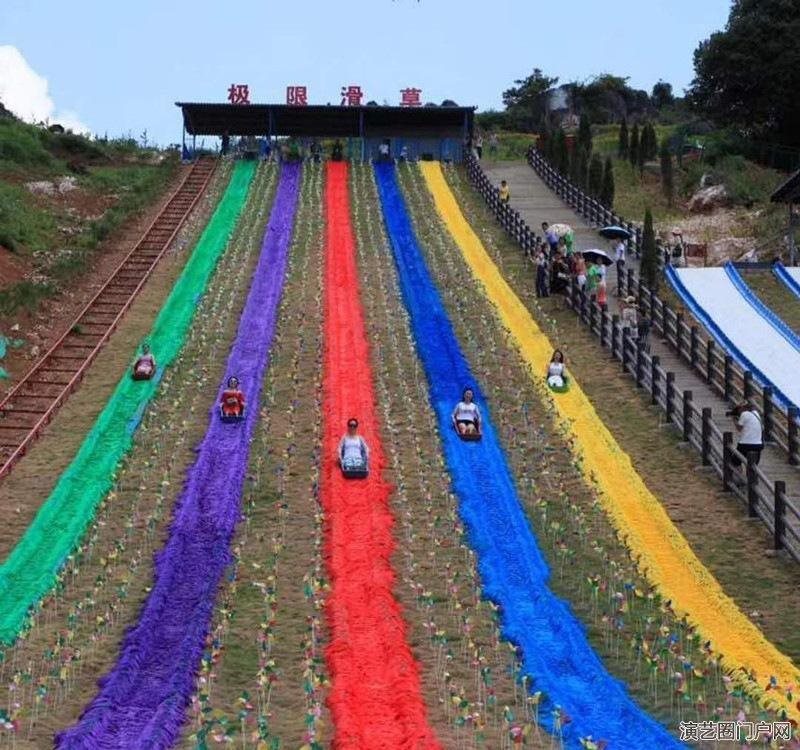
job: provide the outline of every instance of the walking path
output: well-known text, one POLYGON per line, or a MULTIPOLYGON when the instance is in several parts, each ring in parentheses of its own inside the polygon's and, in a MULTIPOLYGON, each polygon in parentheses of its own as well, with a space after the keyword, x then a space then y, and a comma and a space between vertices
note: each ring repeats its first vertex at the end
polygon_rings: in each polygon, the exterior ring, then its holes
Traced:
MULTIPOLYGON (((481 162, 481 168, 496 186, 504 179, 509 185, 511 206, 517 210, 532 230, 541 232, 542 221, 568 223, 573 227, 575 234, 575 245, 578 250, 594 247, 604 248, 607 243, 584 219, 561 201, 526 163, 481 162)), ((665 371, 675 372, 675 387, 677 391, 691 390, 696 408, 711 408, 713 421, 721 431, 734 431, 732 421, 724 415, 731 406, 720 397, 685 363, 675 353, 665 341, 651 336, 650 345, 651 354, 658 356, 665 371)), ((800 501, 800 470, 788 464, 785 453, 777 446, 767 444, 763 452, 759 468, 771 482, 781 480, 785 482, 787 497, 800 501)), ((615 294, 617 287, 615 270, 611 267, 609 274, 608 310, 610 315, 621 314, 620 300, 615 294)), ((631 256, 626 263, 638 273, 638 260, 631 256)))

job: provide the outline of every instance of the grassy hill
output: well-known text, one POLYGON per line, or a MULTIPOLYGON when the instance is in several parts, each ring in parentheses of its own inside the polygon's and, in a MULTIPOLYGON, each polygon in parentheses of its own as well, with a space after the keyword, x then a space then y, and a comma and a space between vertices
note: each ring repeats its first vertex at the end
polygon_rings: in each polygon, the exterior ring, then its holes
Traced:
POLYGON ((0 315, 9 315, 22 307, 33 310, 41 299, 57 292, 63 285, 86 269, 92 256, 103 241, 129 217, 155 200, 167 186, 177 167, 177 154, 139 147, 132 139, 96 140, 69 133, 54 132, 21 122, 2 109, 0 113, 0 315))

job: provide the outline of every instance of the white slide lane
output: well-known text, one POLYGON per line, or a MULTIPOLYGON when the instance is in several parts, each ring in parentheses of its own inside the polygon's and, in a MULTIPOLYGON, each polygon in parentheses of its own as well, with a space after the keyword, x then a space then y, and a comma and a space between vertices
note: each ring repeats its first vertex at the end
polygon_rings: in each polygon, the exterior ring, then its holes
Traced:
POLYGON ((678 277, 695 301, 739 351, 794 405, 800 405, 800 352, 753 307, 735 286, 722 267, 701 269, 676 269, 678 277))

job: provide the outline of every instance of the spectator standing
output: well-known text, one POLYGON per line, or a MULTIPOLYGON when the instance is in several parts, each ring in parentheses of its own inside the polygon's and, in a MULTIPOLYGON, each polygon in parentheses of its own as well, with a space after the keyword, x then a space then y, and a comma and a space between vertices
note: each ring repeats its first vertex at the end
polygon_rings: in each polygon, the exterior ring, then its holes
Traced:
MULTIPOLYGON (((739 404, 731 413, 738 433, 737 451, 743 455, 746 460, 752 460, 755 465, 759 464, 763 445, 763 427, 760 416, 750 401, 739 404)), ((734 456, 734 465, 739 466, 742 462, 734 456)))
POLYGON ((587 282, 587 271, 586 262, 583 256, 577 253, 574 257, 574 272, 579 289, 583 290, 586 286, 587 282))
POLYGON ((555 252, 558 248, 559 238, 557 234, 550 229, 548 222, 542 222, 541 226, 545 239, 548 243, 550 247, 551 253, 555 252))
POLYGON ((499 198, 502 203, 508 204, 510 200, 510 190, 506 180, 502 180, 500 184, 499 191, 499 198))
POLYGON ((636 298, 633 296, 627 296, 623 302, 622 315, 621 319, 623 328, 628 328, 632 332, 636 331, 638 336, 638 313, 636 303, 636 298))
POLYGON ((482 160, 483 146, 483 139, 482 134, 478 133, 475 142, 475 149, 477 156, 478 160, 482 160))
POLYGON ((590 299, 593 301, 597 298, 598 287, 602 277, 598 264, 597 264, 590 261, 587 263, 588 267, 586 274, 586 289, 590 299))
POLYGON ((623 239, 619 239, 614 250, 614 258, 616 266, 617 280, 617 296, 622 296, 624 289, 624 276, 626 257, 626 245, 623 239))
POLYGON ((550 289, 554 294, 563 293, 568 291, 569 279, 569 268, 560 253, 555 252, 553 256, 551 271, 551 282, 550 289))
POLYGON ((543 247, 540 247, 535 261, 536 265, 536 296, 539 298, 544 298, 549 296, 547 288, 547 257, 543 247))

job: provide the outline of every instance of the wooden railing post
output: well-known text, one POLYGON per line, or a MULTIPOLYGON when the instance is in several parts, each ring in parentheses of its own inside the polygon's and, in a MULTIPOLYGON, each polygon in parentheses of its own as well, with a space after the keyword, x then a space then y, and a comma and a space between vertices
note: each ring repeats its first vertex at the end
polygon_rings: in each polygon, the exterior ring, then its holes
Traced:
POLYGON ((637 344, 636 349, 636 367, 635 378, 637 387, 642 387, 644 375, 644 354, 643 347, 637 344))
POLYGON ((732 396, 732 381, 733 361, 731 356, 726 354, 724 358, 724 400, 730 401, 732 396))
POLYGON ((651 356, 651 404, 658 405, 659 387, 658 383, 659 381, 659 369, 660 359, 657 355, 651 356))
POLYGON ((746 369, 743 374, 743 397, 745 401, 750 398, 752 394, 752 372, 746 369))
POLYGON ((713 380, 714 366, 716 346, 714 340, 708 339, 706 343, 706 377, 707 383, 713 386, 713 380))
POLYGON ((674 385, 675 373, 670 371, 666 375, 666 414, 667 422, 671 424, 674 413, 674 396, 675 390, 674 385))
POLYGON ((756 506, 757 500, 757 488, 756 490, 757 479, 755 457, 754 453, 748 451, 747 456, 746 473, 747 485, 748 516, 751 518, 757 518, 756 506))
POLYGON ((630 329, 627 327, 622 328, 622 353, 621 360, 623 372, 627 372, 629 360, 630 329))
POLYGON ((711 464, 710 455, 711 418, 712 412, 711 407, 704 407, 702 410, 702 431, 701 435, 702 443, 701 449, 702 463, 703 466, 707 466, 711 464))
POLYGON ((627 296, 634 295, 634 287, 635 285, 634 272, 632 268, 628 268, 626 272, 626 276, 627 296))
POLYGON ((690 363, 693 370, 697 369, 698 361, 698 351, 699 339, 697 326, 693 325, 690 332, 690 363))
POLYGON ((676 314, 676 322, 675 326, 676 336, 676 344, 677 356, 679 360, 682 358, 682 351, 683 349, 682 340, 683 322, 684 316, 682 312, 678 311, 676 314))
POLYGON ((692 409, 693 394, 691 390, 683 390, 683 438, 685 442, 690 442, 691 436, 692 425, 691 421, 692 409))
POLYGON ((605 348, 607 344, 607 327, 609 319, 609 315, 608 310, 604 308, 601 312, 600 321, 600 341, 601 347, 605 348))
POLYGON ((785 493, 786 489, 784 480, 777 480, 774 485, 773 536, 773 546, 776 551, 783 547, 783 539, 785 531, 785 493))
POLYGON ((770 386, 764 386, 762 394, 763 423, 762 427, 763 431, 763 442, 771 441, 774 433, 773 393, 773 388, 770 386))
POLYGON ((723 491, 730 491, 732 480, 732 464, 731 466, 733 436, 731 432, 725 431, 723 435, 722 477, 723 491))
POLYGON ((788 451, 789 463, 792 465, 798 465, 800 458, 798 454, 798 408, 795 406, 789 406, 787 410, 787 419, 788 451))
POLYGON ((614 314, 612 317, 611 340, 611 352, 613 357, 617 357, 619 338, 619 329, 620 318, 618 314, 614 314))

